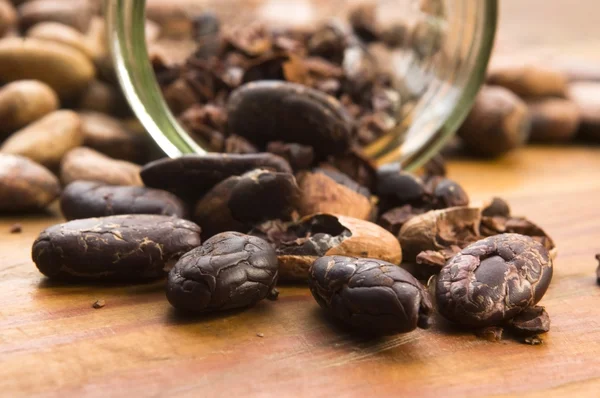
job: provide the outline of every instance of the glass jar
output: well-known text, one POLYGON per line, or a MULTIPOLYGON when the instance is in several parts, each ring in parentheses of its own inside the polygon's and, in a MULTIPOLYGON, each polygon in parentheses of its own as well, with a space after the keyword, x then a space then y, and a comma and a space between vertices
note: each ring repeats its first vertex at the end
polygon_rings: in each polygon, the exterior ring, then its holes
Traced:
MULTIPOLYGON (((411 169, 421 165, 437 152, 454 133, 466 115, 484 78, 496 30, 497 0, 373 0, 380 34, 385 36, 385 54, 374 61, 390 76, 388 91, 397 102, 388 118, 385 132, 372 141, 364 144, 362 151, 379 165, 398 161, 403 169, 411 169)), ((166 104, 149 60, 145 38, 145 0, 108 0, 107 5, 109 40, 119 81, 134 112, 149 133, 168 156, 175 157, 189 153, 206 154, 208 147, 186 133, 166 104)), ((347 23, 349 10, 357 5, 356 0, 196 0, 187 12, 193 16, 205 11, 215 12, 224 25, 229 23, 244 24, 263 22, 269 27, 297 29, 314 27, 335 20, 347 23)), ((355 55, 347 49, 344 55, 344 65, 355 55)), ((371 48, 359 39, 358 48, 371 48)))

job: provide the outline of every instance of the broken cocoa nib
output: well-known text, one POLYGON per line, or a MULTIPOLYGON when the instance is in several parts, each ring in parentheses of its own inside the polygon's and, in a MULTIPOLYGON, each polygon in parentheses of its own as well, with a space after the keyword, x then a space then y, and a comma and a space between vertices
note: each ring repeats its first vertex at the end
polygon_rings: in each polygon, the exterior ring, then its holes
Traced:
POLYGON ((479 229, 481 220, 480 209, 472 207, 457 207, 447 209, 430 211, 412 218, 404 224, 398 235, 403 251, 404 261, 415 262, 417 255, 425 251, 436 251, 455 246, 462 248, 480 239, 479 229))
POLYGON ((530 336, 548 332, 550 329, 550 318, 544 307, 540 306, 534 306, 523 311, 509 321, 508 325, 513 333, 521 335, 528 335, 530 336))
POLYGON ((253 224, 272 219, 291 220, 299 195, 299 188, 293 175, 288 173, 280 173, 257 169, 239 176, 233 176, 226 179, 215 186, 195 205, 194 219, 199 225, 203 225, 203 237, 207 238, 220 232, 231 231, 243 232, 248 230, 253 224))
POLYGON ((284 281, 306 281, 309 267, 317 258, 327 255, 340 255, 370 257, 397 264, 401 262, 401 250, 397 239, 391 234, 375 224, 354 218, 327 214, 317 214, 306 217, 295 223, 268 222, 256 227, 250 234, 262 237, 269 241, 276 249, 279 261, 280 279, 284 281))

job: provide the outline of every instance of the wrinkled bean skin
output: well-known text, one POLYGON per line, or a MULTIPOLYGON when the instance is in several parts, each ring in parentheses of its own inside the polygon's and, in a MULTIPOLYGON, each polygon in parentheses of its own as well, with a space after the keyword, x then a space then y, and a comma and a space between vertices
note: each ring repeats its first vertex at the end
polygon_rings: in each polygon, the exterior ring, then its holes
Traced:
POLYGON ((207 312, 252 306, 269 295, 276 283, 278 274, 277 258, 275 252, 267 242, 259 238, 235 232, 225 232, 212 237, 201 246, 184 255, 169 273, 166 292, 168 300, 175 308, 190 312, 207 312))
POLYGON ((299 194, 299 188, 293 175, 286 173, 280 173, 257 169, 239 176, 232 176, 221 182, 211 189, 195 206, 193 220, 203 227, 203 238, 207 238, 218 233, 228 231, 248 231, 253 223, 271 219, 291 220, 294 210, 294 205, 299 194))
POLYGON ((445 318, 458 324, 476 327, 483 327, 497 325, 512 318, 541 300, 552 280, 553 266, 547 250, 539 243, 528 237, 516 234, 502 234, 483 239, 468 246, 448 262, 439 274, 436 284, 436 298, 438 310, 445 318))
POLYGON ((180 218, 186 218, 188 214, 187 206, 181 199, 166 191, 143 187, 106 185, 101 183, 89 181, 77 181, 68 185, 62 193, 60 204, 63 215, 68 220, 126 214, 154 214, 172 216, 180 218))
POLYGON ((191 222, 166 216, 154 215, 123 215, 107 217, 77 220, 49 227, 41 233, 33 245, 32 258, 39 270, 49 278, 58 279, 93 280, 117 280, 140 281, 162 277, 170 267, 171 263, 177 260, 183 254, 200 245, 200 228, 191 222))
POLYGON ((313 146, 315 150, 323 154, 345 151, 348 147, 353 126, 350 117, 336 98, 328 96, 320 91, 294 83, 275 81, 262 81, 245 84, 232 93, 228 102, 228 126, 230 133, 243 136, 260 145, 265 145, 270 141, 281 139, 290 142, 313 146))
POLYGON ((165 190, 173 193, 184 199, 197 200, 212 187, 229 177, 240 175, 257 168, 262 168, 285 173, 292 173, 292 169, 285 159, 270 153, 244 154, 232 154, 211 153, 203 155, 185 155, 176 159, 164 158, 147 164, 141 171, 142 180, 146 186, 165 190))
POLYGON ((328 256, 317 259, 309 270, 309 287, 314 297, 321 307, 327 310, 335 317, 352 326, 372 333, 383 334, 404 333, 412 331, 418 327, 425 328, 429 327, 433 309, 429 294, 413 276, 399 266, 379 260, 339 256, 328 256))

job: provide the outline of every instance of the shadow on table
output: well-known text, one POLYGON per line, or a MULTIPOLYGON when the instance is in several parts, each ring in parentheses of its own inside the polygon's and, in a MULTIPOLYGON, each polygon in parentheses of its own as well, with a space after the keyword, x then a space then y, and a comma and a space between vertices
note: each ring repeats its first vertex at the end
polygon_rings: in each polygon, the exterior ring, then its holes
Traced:
POLYGON ((121 293, 125 295, 144 295, 159 292, 163 292, 165 288, 165 279, 155 280, 150 280, 145 282, 117 281, 105 282, 107 281, 92 281, 70 280, 66 279, 56 280, 44 277, 40 281, 37 286, 42 292, 45 290, 60 290, 65 293, 72 292, 80 292, 81 290, 92 291, 96 290, 101 291, 121 290, 121 293))

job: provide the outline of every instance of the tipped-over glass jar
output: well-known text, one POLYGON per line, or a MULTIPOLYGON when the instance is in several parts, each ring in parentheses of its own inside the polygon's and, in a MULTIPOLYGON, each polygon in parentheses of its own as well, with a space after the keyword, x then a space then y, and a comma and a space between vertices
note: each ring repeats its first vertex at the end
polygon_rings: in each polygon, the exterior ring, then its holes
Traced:
MULTIPOLYGON (((189 34, 195 43, 183 66, 172 66, 192 87, 197 105, 216 104, 226 109, 230 94, 243 85, 260 80, 282 80, 311 87, 324 93, 335 109, 341 108, 350 123, 348 138, 344 145, 362 148, 363 152, 379 165, 398 161, 404 169, 415 168, 433 156, 452 135, 465 117, 484 78, 495 34, 497 11, 497 0, 177 0, 176 5, 189 4, 183 11, 183 22, 174 25, 177 34, 189 34)), ((149 133, 168 156, 216 151, 205 138, 188 134, 189 130, 178 122, 182 109, 176 109, 164 99, 165 86, 174 83, 164 76, 157 82, 157 63, 151 64, 145 39, 146 2, 142 0, 108 0, 107 7, 110 42, 119 81, 133 110, 149 133)), ((285 129, 300 126, 312 117, 301 109, 298 124, 293 113, 281 116, 283 103, 270 109, 268 100, 261 103, 262 119, 266 116, 282 126, 274 128, 279 141, 290 141, 285 129)), ((259 122, 254 120, 236 122, 247 137, 264 132, 252 131, 270 120, 259 122)), ((304 139, 297 132, 293 140, 304 139)), ((258 150, 264 149, 265 143, 260 141, 258 150)), ((163 17, 159 8, 154 14, 163 17)))

